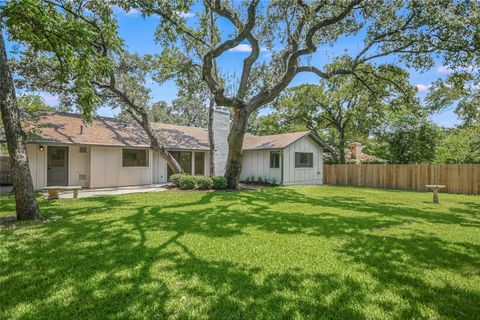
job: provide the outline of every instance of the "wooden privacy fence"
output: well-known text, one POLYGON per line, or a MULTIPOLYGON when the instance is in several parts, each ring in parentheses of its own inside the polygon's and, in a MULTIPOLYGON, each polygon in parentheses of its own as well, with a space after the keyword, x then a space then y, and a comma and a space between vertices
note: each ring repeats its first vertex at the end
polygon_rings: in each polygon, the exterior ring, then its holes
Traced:
POLYGON ((10 160, 8 156, 0 156, 0 185, 7 185, 11 184, 11 169, 10 160))
POLYGON ((446 185, 444 192, 453 193, 471 194, 480 195, 480 164, 329 164, 324 166, 324 184, 339 185, 364 186, 379 188, 400 189, 426 191, 425 185, 433 184, 446 185))

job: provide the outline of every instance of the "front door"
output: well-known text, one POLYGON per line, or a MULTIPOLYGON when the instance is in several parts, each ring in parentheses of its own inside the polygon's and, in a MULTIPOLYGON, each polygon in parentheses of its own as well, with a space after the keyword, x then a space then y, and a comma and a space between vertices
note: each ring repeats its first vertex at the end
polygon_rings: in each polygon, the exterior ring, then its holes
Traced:
POLYGON ((47 150, 47 186, 68 186, 68 147, 53 147, 49 146, 47 150))

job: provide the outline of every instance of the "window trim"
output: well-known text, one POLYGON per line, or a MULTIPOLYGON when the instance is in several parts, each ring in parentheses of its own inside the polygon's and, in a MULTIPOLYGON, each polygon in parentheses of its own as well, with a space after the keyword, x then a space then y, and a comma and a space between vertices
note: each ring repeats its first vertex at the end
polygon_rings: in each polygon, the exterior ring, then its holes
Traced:
POLYGON ((295 154, 294 165, 295 169, 313 169, 314 165, 313 156, 313 152, 295 152, 295 154), (301 165, 300 160, 299 158, 299 162, 297 166, 297 163, 297 153, 300 157, 301 154, 306 154, 307 156, 307 162, 305 165, 301 165), (308 155, 311 155, 311 163, 309 166, 308 159, 308 155))
POLYGON ((146 168, 150 167, 149 150, 149 149, 130 148, 122 148, 122 168, 146 168), (125 150, 131 150, 140 151, 144 151, 146 154, 146 164, 144 165, 125 165, 124 154, 125 150))
MULTIPOLYGON (((269 168, 272 169, 280 169, 280 152, 278 151, 270 151, 269 168), (276 166, 272 166, 272 156, 276 156, 278 160, 277 166, 276 166)), ((275 165, 275 161, 274 159, 273 164, 275 165)))

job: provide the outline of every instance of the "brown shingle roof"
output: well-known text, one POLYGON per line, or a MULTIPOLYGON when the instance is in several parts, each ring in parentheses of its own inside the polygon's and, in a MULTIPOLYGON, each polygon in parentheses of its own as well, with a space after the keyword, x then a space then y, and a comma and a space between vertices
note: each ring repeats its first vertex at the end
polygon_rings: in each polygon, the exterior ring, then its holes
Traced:
POLYGON ((245 150, 250 150, 273 149, 282 149, 301 138, 311 133, 307 131, 305 132, 299 132, 283 134, 272 135, 262 136, 257 136, 246 134, 244 139, 243 148, 245 150))
MULTIPOLYGON (((24 130, 36 133, 28 140, 38 143, 81 144, 112 146, 125 146, 150 147, 150 142, 145 132, 137 123, 125 121, 113 118, 101 117, 95 117, 91 124, 84 124, 81 115, 76 114, 57 112, 48 112, 43 114, 35 131, 25 127, 24 130)), ((209 150, 208 129, 160 123, 152 123, 153 127, 167 144, 168 149, 209 150)), ((299 139, 309 134, 309 132, 297 132, 293 133, 265 136, 256 136, 246 133, 243 146, 244 150, 273 149, 282 149, 299 139)))

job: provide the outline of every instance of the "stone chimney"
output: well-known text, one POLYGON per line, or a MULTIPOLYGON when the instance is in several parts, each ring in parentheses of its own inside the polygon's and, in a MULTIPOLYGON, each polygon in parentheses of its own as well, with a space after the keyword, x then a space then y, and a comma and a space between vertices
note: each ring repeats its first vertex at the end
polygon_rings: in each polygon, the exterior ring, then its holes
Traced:
POLYGON ((228 142, 227 140, 230 129, 230 113, 228 109, 216 106, 214 111, 213 118, 213 136, 215 148, 214 151, 214 166, 215 176, 222 176, 225 174, 227 158, 228 154, 228 142))
POLYGON ((354 141, 351 145, 351 152, 352 160, 356 160, 356 161, 358 164, 361 160, 361 151, 362 147, 361 143, 355 142, 354 141))

